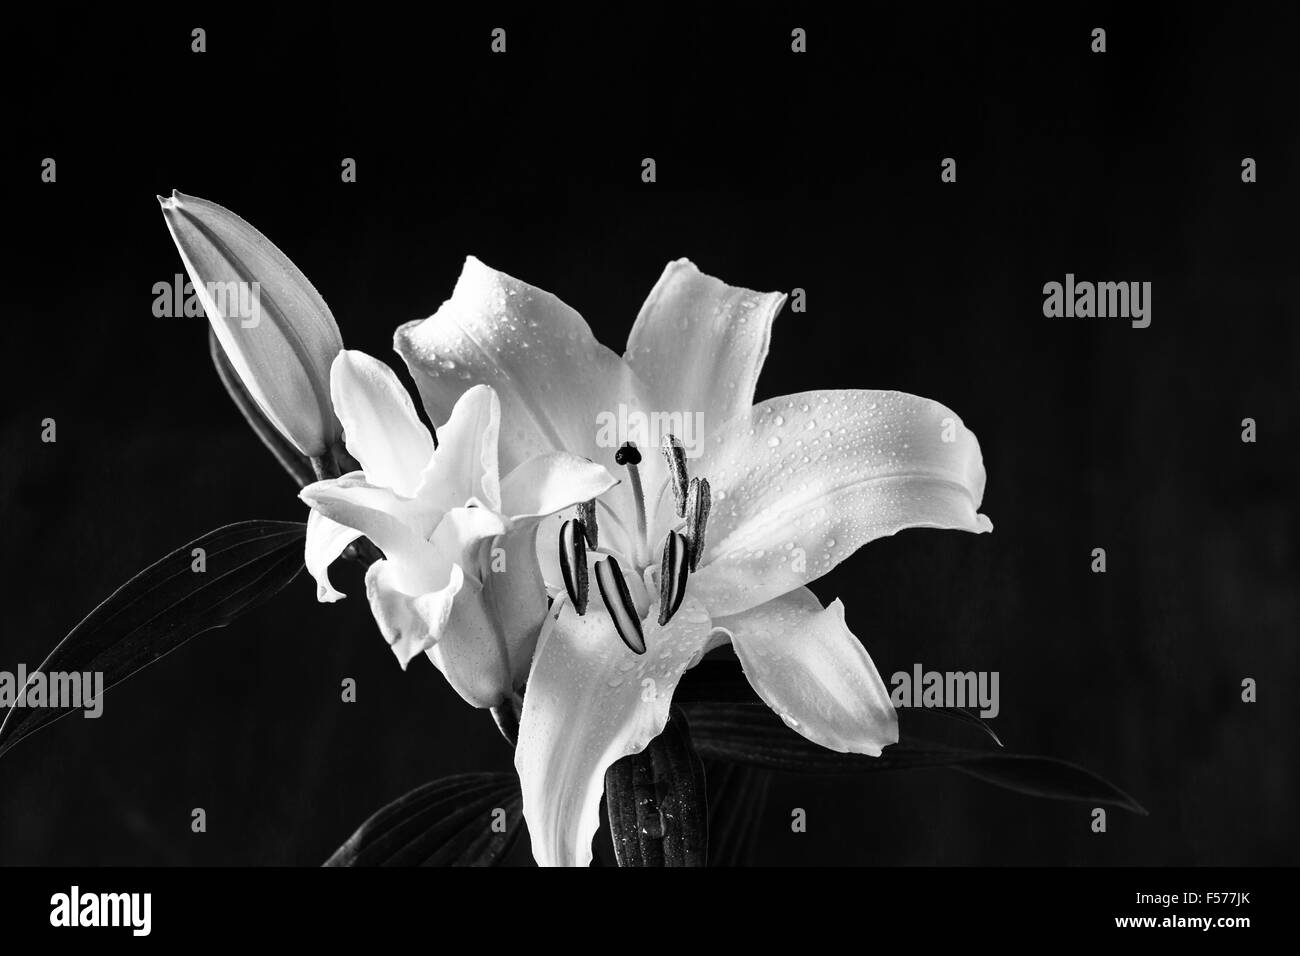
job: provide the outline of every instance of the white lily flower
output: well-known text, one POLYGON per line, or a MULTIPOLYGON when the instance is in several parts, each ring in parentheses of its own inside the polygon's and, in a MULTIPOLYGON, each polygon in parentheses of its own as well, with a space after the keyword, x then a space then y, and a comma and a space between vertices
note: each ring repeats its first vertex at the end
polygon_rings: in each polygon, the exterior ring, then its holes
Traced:
POLYGON ((755 691, 798 733, 833 750, 875 755, 898 738, 897 718, 875 665, 847 626, 839 600, 825 608, 807 587, 868 541, 914 526, 989 532, 992 523, 978 512, 986 479, 978 443, 957 416, 939 403, 899 392, 855 390, 815 391, 751 404, 782 295, 729 287, 682 260, 670 263, 642 308, 622 358, 597 342, 582 316, 555 297, 470 259, 452 295, 431 318, 402 326, 394 336, 431 417, 445 415, 467 385, 485 383, 498 390, 503 405, 502 464, 509 468, 534 455, 563 450, 591 459, 629 478, 568 524, 553 518, 538 537, 547 585, 559 595, 527 680, 516 758, 534 856, 541 865, 589 865, 605 771, 617 759, 640 750, 664 727, 677 680, 713 645, 730 640, 755 691), (708 436, 694 459, 649 448, 620 450, 599 425, 626 411, 629 422, 658 411, 687 424, 703 414, 708 436))
POLYGON ((477 386, 460 396, 437 431, 436 445, 394 372, 382 362, 358 351, 343 351, 334 361, 330 377, 333 406, 343 425, 345 446, 363 470, 306 486, 299 496, 312 507, 306 538, 306 564, 318 583, 318 599, 328 603, 344 596, 329 583, 328 568, 349 544, 364 534, 385 553, 366 573, 366 589, 373 615, 403 667, 424 651, 466 701, 478 707, 496 706, 524 682, 547 605, 534 539, 542 518, 603 493, 617 482, 604 467, 565 452, 544 453, 515 464, 502 479, 498 466, 499 401, 491 386, 477 386))
POLYGON ((339 424, 330 406, 329 375, 331 364, 343 347, 336 321, 323 299, 298 268, 256 228, 228 209, 208 201, 174 192, 172 198, 159 197, 166 224, 219 342, 248 393, 274 427, 305 456, 320 458, 338 439, 339 424))

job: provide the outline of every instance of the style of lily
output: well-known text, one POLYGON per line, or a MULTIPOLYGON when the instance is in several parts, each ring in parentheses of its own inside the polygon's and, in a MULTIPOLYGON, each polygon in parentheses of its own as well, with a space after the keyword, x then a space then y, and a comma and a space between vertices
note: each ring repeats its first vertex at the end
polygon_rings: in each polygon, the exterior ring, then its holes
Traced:
POLYGON ((509 697, 526 677, 548 602, 534 547, 538 524, 545 516, 600 495, 617 483, 604 467, 563 451, 541 453, 518 462, 502 477, 498 468, 499 401, 491 386, 479 385, 461 394, 434 437, 420 420, 404 387, 389 366, 359 351, 342 351, 330 370, 330 393, 349 454, 359 462, 362 470, 305 486, 299 496, 311 506, 305 548, 307 567, 318 582, 318 599, 329 602, 344 597, 330 583, 328 568, 354 540, 365 534, 385 555, 369 567, 364 581, 372 613, 403 668, 420 652, 425 652, 461 696, 476 707, 493 707, 509 697))
MULTIPOLYGON (((664 728, 677 682, 709 649, 730 642, 755 692, 797 732, 832 750, 875 755, 898 739, 897 718, 872 659, 847 625, 840 600, 824 606, 807 586, 871 540, 914 527, 991 531, 991 522, 979 512, 986 477, 977 440, 954 413, 937 402, 899 392, 858 390, 811 391, 753 404, 755 385, 784 295, 730 287, 681 260, 670 263, 639 312, 623 357, 600 345, 581 316, 557 298, 469 258, 449 300, 430 318, 400 327, 394 343, 410 369, 431 420, 456 419, 466 390, 491 385, 501 402, 500 467, 510 472, 541 456, 563 453, 589 460, 626 479, 603 494, 560 494, 530 509, 534 514, 573 498, 574 512, 547 519, 537 537, 538 555, 552 603, 527 676, 515 758, 535 860, 542 865, 589 865, 606 768, 643 748, 664 728), (703 448, 687 449, 680 437, 637 426, 614 442, 599 425, 622 410, 630 423, 705 421, 703 448)), ((411 601, 397 611, 371 596, 382 626, 391 634, 394 620, 433 613, 411 601)), ((443 533, 458 548, 473 522, 465 520, 443 533)), ((410 469, 394 500, 417 492, 410 469)), ((413 594, 412 581, 399 581, 386 593, 413 594)), ((357 529, 363 515, 330 514, 357 529)), ((346 398, 339 411, 352 446, 346 398)), ((371 571, 376 585, 390 573, 371 571)))

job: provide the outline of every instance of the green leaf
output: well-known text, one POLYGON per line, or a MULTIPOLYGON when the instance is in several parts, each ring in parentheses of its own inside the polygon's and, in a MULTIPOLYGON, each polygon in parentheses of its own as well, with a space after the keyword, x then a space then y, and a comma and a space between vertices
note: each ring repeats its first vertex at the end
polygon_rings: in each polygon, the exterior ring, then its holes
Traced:
POLYGON ((708 827, 704 767, 693 746, 687 721, 679 709, 673 708, 666 727, 642 752, 619 759, 607 770, 605 780, 606 809, 616 858, 620 867, 705 867, 708 854, 708 827))
MULTIPOLYGON (((303 569, 304 523, 254 520, 224 526, 186 544, 135 576, 90 613, 55 648, 39 669, 40 673, 102 672, 105 689, 113 686, 207 630, 223 626, 280 591, 303 569), (205 571, 194 571, 196 547, 204 550, 205 571)), ((0 755, 29 734, 81 708, 27 707, 11 705, 0 727, 0 755)))
POLYGON ((998 786, 1037 797, 1114 805, 1146 816, 1146 811, 1134 799, 1104 779, 1079 766, 1054 758, 957 747, 907 736, 886 749, 881 757, 839 753, 820 747, 791 730, 762 704, 727 703, 723 704, 695 703, 683 707, 690 719, 696 746, 702 757, 720 759, 770 770, 816 774, 854 774, 937 767, 956 769, 998 786))
POLYGON ((517 778, 513 773, 471 773, 445 778, 414 789, 376 812, 323 864, 330 867, 407 866, 490 866, 498 864, 509 852, 522 829, 522 799, 517 778))

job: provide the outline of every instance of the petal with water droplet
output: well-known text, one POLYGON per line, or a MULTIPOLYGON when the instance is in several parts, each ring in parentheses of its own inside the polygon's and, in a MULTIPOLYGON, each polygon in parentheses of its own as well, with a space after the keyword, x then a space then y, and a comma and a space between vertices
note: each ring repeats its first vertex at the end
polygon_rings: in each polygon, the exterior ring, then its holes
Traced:
POLYGON ((923 527, 985 532, 993 528, 988 518, 978 512, 986 480, 978 440, 953 412, 938 402, 900 392, 844 390, 811 392, 762 402, 747 416, 733 420, 716 433, 693 470, 710 477, 718 503, 710 519, 707 549, 690 588, 715 616, 739 613, 819 578, 867 542, 909 528, 923 527), (781 442, 782 436, 799 434, 812 417, 826 426, 819 456, 807 464, 795 442, 781 442))
POLYGON ((703 273, 686 258, 670 262, 644 303, 629 338, 625 359, 651 391, 655 409, 673 412, 703 412, 707 429, 746 411, 753 400, 756 382, 769 348, 771 326, 787 297, 781 293, 760 293, 728 285, 703 273))
POLYGON ((591 842, 599 823, 599 807, 606 769, 623 756, 641 751, 664 727, 678 679, 707 645, 712 627, 704 609, 688 595, 668 625, 659 627, 655 607, 645 622, 646 655, 636 656, 618 639, 608 613, 594 601, 582 618, 565 601, 558 620, 538 648, 527 684, 515 761, 523 794, 524 812, 538 865, 588 866, 592 858, 591 842))

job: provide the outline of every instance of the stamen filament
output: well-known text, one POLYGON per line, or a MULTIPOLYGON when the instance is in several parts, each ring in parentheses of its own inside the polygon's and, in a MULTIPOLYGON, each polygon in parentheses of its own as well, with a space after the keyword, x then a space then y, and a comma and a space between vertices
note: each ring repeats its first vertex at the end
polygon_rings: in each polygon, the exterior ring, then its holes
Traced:
POLYGON ((637 566, 644 566, 649 557, 649 549, 645 503, 640 475, 637 465, 629 462, 627 466, 636 512, 637 538, 637 566))

